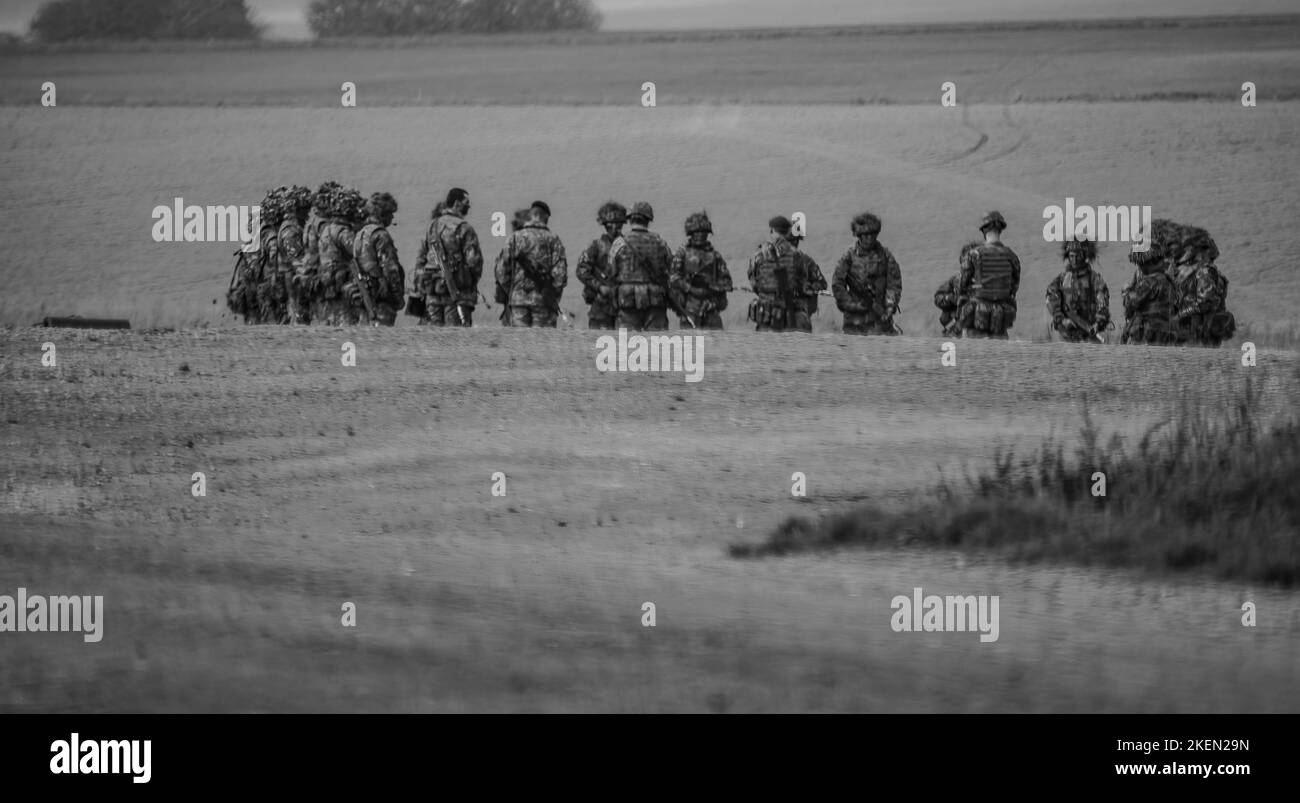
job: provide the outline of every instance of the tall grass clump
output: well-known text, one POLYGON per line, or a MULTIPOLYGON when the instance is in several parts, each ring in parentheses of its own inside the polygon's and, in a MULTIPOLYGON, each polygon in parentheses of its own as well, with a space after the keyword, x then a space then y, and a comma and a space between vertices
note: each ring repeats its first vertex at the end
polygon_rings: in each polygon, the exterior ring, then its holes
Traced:
POLYGON ((991 552, 1018 560, 1052 560, 1169 572, 1196 571, 1221 577, 1290 587, 1300 585, 1300 425, 1294 412, 1267 422, 1261 396, 1254 381, 1248 381, 1228 405, 1218 406, 1189 394, 1171 408, 1167 417, 1129 441, 1116 434, 1106 439, 1084 403, 1078 441, 1069 455, 1060 439, 1050 434, 1035 452, 1019 457, 1010 449, 997 449, 991 462, 954 480, 942 476, 927 499, 899 512, 869 506, 816 520, 789 518, 759 544, 734 544, 729 550, 734 557, 757 557, 858 546, 916 546, 991 552), (1094 495, 1097 472, 1105 475, 1105 495, 1094 495))

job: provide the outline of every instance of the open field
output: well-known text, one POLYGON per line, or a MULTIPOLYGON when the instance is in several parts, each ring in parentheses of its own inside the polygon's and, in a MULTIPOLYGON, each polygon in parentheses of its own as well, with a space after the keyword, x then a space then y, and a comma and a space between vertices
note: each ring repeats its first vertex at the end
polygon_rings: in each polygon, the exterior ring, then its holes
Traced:
POLYGON ((958 367, 940 368, 937 339, 765 336, 737 331, 707 338, 704 381, 688 385, 679 374, 599 374, 592 337, 576 332, 410 330, 254 330, 160 335, 21 330, 0 341, 0 397, 3 401, 0 591, 105 594, 104 640, 85 645, 77 635, 3 634, 0 710, 741 711, 1300 711, 1300 600, 1292 593, 1198 579, 1154 580, 1122 572, 1004 564, 967 556, 887 550, 753 562, 726 557, 727 543, 760 539, 787 515, 844 510, 863 500, 900 504, 944 467, 986 459, 991 443, 1032 444, 1052 426, 1072 427, 1081 390, 1099 417, 1130 433, 1158 415, 1172 388, 1192 375, 1205 399, 1229 398, 1251 369, 1274 409, 1295 397, 1296 356, 1264 352, 1256 369, 1242 368, 1231 352, 962 342, 958 367), (917 586, 937 594, 1000 594, 1000 638, 986 645, 973 633, 894 633, 888 600, 917 586), (341 367, 338 348, 345 338, 359 346, 356 368, 341 367), (39 367, 40 343, 58 343, 59 367, 39 367), (808 498, 790 498, 793 471, 808 475, 808 498), (340 627, 341 604, 358 604, 357 629, 340 627), (1241 603, 1258 605, 1259 627, 1240 626, 1241 603), (207 497, 189 495, 193 471, 207 474, 207 497), (656 628, 639 625, 644 601, 657 604, 656 628), (507 473, 507 496, 490 495, 494 471, 507 473))
MULTIPOLYGON (((956 254, 988 208, 1001 209, 1012 224, 1005 236, 1025 264, 1016 338, 1045 337, 1044 289, 1060 267, 1058 245, 1042 240, 1043 208, 1072 197, 1080 204, 1150 204, 1154 215, 1209 227, 1224 253, 1219 264, 1231 281, 1228 304, 1243 324, 1287 328, 1299 325, 1291 227, 1300 190, 1300 174, 1278 166, 1295 163, 1300 102, 1264 104, 1146 103, 990 105, 951 109, 928 106, 889 107, 483 108, 352 110, 294 109, 0 109, 7 147, 0 154, 6 189, 0 210, 15 232, 3 254, 7 291, 0 300, 0 323, 27 325, 47 314, 115 315, 145 326, 221 324, 232 259, 230 244, 154 243, 151 210, 178 197, 197 204, 258 203, 264 190, 281 183, 317 184, 326 178, 393 193, 401 203, 393 236, 409 270, 435 197, 456 184, 472 190, 471 216, 491 261, 504 241, 491 236, 491 215, 544 197, 555 211, 551 224, 568 247, 570 263, 597 232, 593 210, 607 197, 650 200, 657 210, 656 226, 676 248, 686 214, 705 207, 714 220, 715 242, 742 286, 747 262, 773 214, 804 211, 810 224, 806 249, 829 275, 850 241, 848 219, 868 207, 884 218, 883 239, 903 268, 902 324, 907 333, 939 333, 932 291, 955 270, 956 254)), ((1111 286, 1113 315, 1121 322, 1120 291, 1132 273, 1125 244, 1102 244, 1099 268, 1111 286)), ((729 326, 741 325, 749 298, 737 292, 727 313, 729 326)), ((839 328, 834 304, 823 302, 818 328, 839 328)), ((564 305, 581 316, 580 289, 572 279, 564 305)), ((491 278, 486 272, 481 288, 491 298, 491 278)))
POLYGON ((1252 19, 1212 19, 1068 23, 1064 26, 1019 25, 696 32, 567 34, 262 45, 152 45, 66 46, 0 52, 0 105, 38 105, 42 82, 55 81, 61 105, 339 106, 339 84, 356 82, 360 106, 425 106, 459 104, 639 104, 642 82, 655 81, 660 106, 707 102, 742 103, 862 103, 937 104, 942 82, 955 81, 962 103, 1003 102, 1020 95, 1025 101, 1186 98, 1239 99, 1243 81, 1254 81, 1262 99, 1300 99, 1300 15, 1252 19))

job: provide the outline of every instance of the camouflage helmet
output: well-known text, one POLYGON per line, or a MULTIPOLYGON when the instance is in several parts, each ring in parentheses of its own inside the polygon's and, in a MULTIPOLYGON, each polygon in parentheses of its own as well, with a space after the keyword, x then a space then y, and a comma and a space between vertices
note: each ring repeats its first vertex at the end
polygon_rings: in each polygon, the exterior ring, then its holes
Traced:
POLYGON ((688 236, 695 232, 701 232, 712 233, 713 229, 706 211, 693 213, 686 218, 684 226, 685 232, 688 236))
POLYGON ((267 192, 259 206, 260 221, 262 226, 273 225, 278 225, 282 222, 284 215, 283 207, 284 195, 289 188, 285 186, 281 186, 267 192))
POLYGON ((616 201, 610 200, 600 206, 597 215, 597 222, 602 225, 613 223, 621 225, 626 222, 628 215, 627 209, 620 203, 616 201))
POLYGON ((1085 263, 1091 263, 1095 261, 1097 254, 1097 250, 1096 243, 1091 240, 1080 240, 1076 239, 1063 241, 1061 245, 1061 253, 1062 259, 1068 260, 1069 253, 1074 250, 1080 251, 1083 257, 1085 263))
POLYGON ((322 183, 313 196, 312 203, 317 213, 323 216, 328 216, 331 212, 336 194, 342 187, 339 183, 331 180, 322 183))
POLYGON ((1147 250, 1138 250, 1136 242, 1128 258, 1130 262, 1140 267, 1172 258, 1181 250, 1180 241, 1183 227, 1167 219, 1153 219, 1147 233, 1148 245, 1147 250))
POLYGON ((978 229, 982 232, 989 228, 996 228, 999 232, 1007 228, 1007 223, 1003 215, 997 210, 987 212, 982 218, 978 229))
POLYGON ((365 219, 366 200, 359 191, 351 187, 344 187, 337 193, 333 214, 338 217, 346 218, 355 223, 359 223, 365 219))
POLYGON ((389 192, 376 192, 370 196, 365 205, 365 210, 368 216, 378 219, 391 219, 398 209, 398 204, 396 200, 389 192))
POLYGON ((879 217, 869 212, 865 212, 853 217, 851 224, 851 231, 855 236, 866 233, 878 234, 881 230, 882 226, 879 217))
POLYGON ((300 185, 294 185, 285 190, 282 196, 282 212, 286 217, 292 214, 297 214, 309 210, 313 204, 313 193, 308 187, 300 185))
POLYGON ((629 219, 634 218, 638 218, 650 223, 654 219, 654 215, 652 207, 648 202, 638 201, 633 204, 628 214, 629 219))

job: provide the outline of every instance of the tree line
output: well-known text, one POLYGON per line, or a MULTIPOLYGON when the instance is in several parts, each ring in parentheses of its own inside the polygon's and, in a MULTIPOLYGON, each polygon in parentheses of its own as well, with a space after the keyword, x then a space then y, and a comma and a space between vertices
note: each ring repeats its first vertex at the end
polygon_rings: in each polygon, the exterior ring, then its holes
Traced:
MULTIPOLYGON (((470 33, 536 32, 566 30, 598 30, 603 19, 592 0, 313 0, 307 8, 308 25, 316 37, 391 36, 470 33)), ((115 40, 258 39, 264 32, 251 13, 246 0, 46 0, 31 21, 31 35, 39 41, 50 42, 104 39, 115 40)))

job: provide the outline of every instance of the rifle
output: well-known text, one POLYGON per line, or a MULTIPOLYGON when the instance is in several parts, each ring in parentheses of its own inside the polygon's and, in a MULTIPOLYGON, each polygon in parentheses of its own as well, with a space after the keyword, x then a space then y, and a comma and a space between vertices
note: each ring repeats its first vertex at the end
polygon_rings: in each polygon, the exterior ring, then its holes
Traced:
MULTIPOLYGON (((732 288, 736 291, 759 295, 758 292, 747 286, 740 286, 732 288)), ((819 290, 814 294, 824 296, 833 296, 833 293, 829 290, 819 290)))
POLYGON ((373 326, 379 325, 374 303, 369 291, 368 279, 354 255, 351 261, 351 266, 354 284, 357 286, 367 312, 368 323, 373 326))
POLYGON ((452 271, 449 267, 447 258, 436 223, 431 226, 429 242, 429 254, 437 269, 453 300, 453 304, 459 324, 463 326, 465 322, 459 299, 460 295, 460 288, 456 286, 452 271))
POLYGON ((1066 317, 1070 320, 1082 331, 1086 332, 1090 338, 1099 343, 1105 343, 1105 339, 1100 333, 1095 325, 1089 326, 1083 320, 1077 313, 1067 308, 1064 310, 1066 317))
MULTIPOLYGON (((867 293, 863 292, 861 286, 855 282, 850 272, 846 271, 844 276, 846 285, 854 295, 865 298, 870 298, 874 303, 875 297, 874 293, 867 293)), ((901 328, 894 320, 894 316, 900 312, 902 307, 896 302, 892 305, 892 309, 886 310, 887 316, 886 318, 894 334, 899 335, 904 334, 901 328)))

